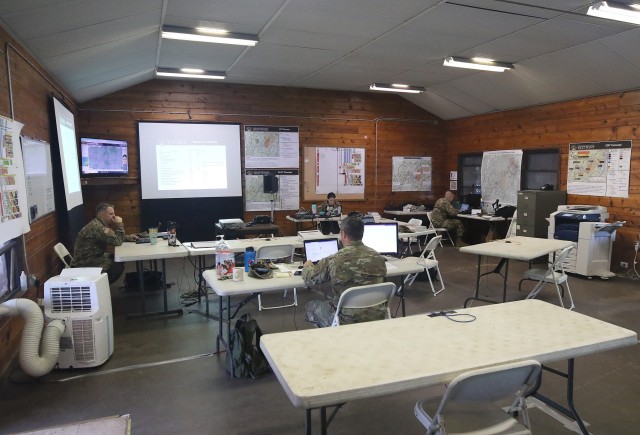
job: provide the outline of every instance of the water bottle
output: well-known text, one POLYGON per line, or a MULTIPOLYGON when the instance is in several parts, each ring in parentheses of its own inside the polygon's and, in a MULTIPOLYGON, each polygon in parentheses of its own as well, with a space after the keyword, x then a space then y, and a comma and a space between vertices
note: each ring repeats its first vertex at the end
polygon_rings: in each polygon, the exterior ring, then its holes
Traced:
POLYGON ((251 246, 246 248, 244 258, 244 269, 246 273, 248 273, 252 264, 255 263, 256 259, 256 253, 253 247, 252 248, 251 246))
POLYGON ((224 239, 224 235, 220 235, 220 240, 217 245, 216 250, 216 274, 218 279, 233 279, 233 269, 235 265, 235 259, 234 254, 224 239))
POLYGON ((22 291, 24 291, 28 289, 28 286, 27 277, 24 271, 23 270, 20 276, 20 286, 22 291))

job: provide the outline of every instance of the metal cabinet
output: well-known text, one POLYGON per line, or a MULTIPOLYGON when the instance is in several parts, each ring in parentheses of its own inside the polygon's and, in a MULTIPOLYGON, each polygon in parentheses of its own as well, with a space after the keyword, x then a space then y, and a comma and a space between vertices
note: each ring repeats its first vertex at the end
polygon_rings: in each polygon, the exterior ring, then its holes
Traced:
POLYGON ((548 219, 551 213, 557 211, 558 206, 566 204, 566 191, 523 190, 518 192, 517 205, 517 212, 516 235, 523 236, 543 238, 548 238, 548 219))

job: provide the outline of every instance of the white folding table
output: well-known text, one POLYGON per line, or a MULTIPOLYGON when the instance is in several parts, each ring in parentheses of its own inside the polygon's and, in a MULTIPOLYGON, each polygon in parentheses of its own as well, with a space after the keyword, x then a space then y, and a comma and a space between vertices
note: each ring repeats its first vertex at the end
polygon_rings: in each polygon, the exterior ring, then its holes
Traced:
POLYGON ((136 317, 147 317, 163 315, 182 315, 182 309, 168 310, 166 275, 166 268, 165 259, 172 258, 186 257, 188 253, 187 249, 178 241, 176 246, 169 246, 167 242, 159 239, 157 244, 143 243, 125 242, 121 245, 115 247, 114 260, 118 262, 136 261, 136 270, 137 270, 141 295, 141 313, 126 316, 129 318, 136 317), (155 312, 147 313, 145 307, 145 298, 144 279, 143 262, 146 260, 161 260, 162 268, 162 277, 164 310, 160 312, 155 312))
POLYGON ((554 370, 550 371, 567 379, 566 399, 569 409, 537 393, 536 395, 577 421, 584 434, 588 433, 573 404, 574 358, 593 353, 637 344, 636 332, 535 299, 458 310, 459 317, 420 315, 327 328, 302 330, 262 335, 260 345, 284 390, 294 406, 306 410, 307 434, 311 433, 311 410, 320 409, 321 433, 326 434, 327 428, 340 406, 349 401, 411 390, 448 382, 458 375, 470 370, 530 359, 544 363, 568 359, 567 374, 554 370), (327 407, 336 407, 327 420, 327 407))
POLYGON ((479 297, 480 278, 488 274, 495 273, 500 274, 503 278, 503 295, 502 302, 506 302, 506 294, 509 260, 512 259, 526 261, 530 261, 536 258, 550 254, 573 244, 570 241, 529 237, 518 236, 469 246, 461 247, 460 252, 468 253, 478 255, 476 288, 473 296, 466 300, 464 306, 472 300, 476 300, 493 303, 497 303, 498 301, 482 298, 479 297), (481 260, 483 256, 500 258, 500 260, 494 269, 488 272, 481 273, 481 260), (502 268, 504 267, 504 275, 502 275, 502 268))

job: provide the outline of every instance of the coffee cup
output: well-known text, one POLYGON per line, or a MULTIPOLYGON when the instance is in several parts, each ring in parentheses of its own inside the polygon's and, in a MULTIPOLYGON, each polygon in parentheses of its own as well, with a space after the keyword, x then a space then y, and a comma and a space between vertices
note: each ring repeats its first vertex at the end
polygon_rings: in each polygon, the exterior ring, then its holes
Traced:
POLYGON ((234 268, 233 271, 233 281, 243 281, 243 276, 244 270, 241 268, 234 268))
POLYGON ((148 232, 150 244, 155 245, 157 244, 158 234, 158 229, 157 227, 153 227, 148 229, 148 232))

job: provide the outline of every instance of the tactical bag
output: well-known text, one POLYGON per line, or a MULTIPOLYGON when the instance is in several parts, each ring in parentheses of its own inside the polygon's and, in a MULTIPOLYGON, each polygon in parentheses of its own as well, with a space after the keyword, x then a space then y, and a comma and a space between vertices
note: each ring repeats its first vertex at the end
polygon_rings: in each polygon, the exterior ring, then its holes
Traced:
POLYGON ((226 368, 230 375, 237 378, 255 378, 267 372, 270 367, 260 348, 260 338, 262 334, 257 322, 249 313, 245 313, 236 321, 234 329, 231 330, 226 357, 226 368))

